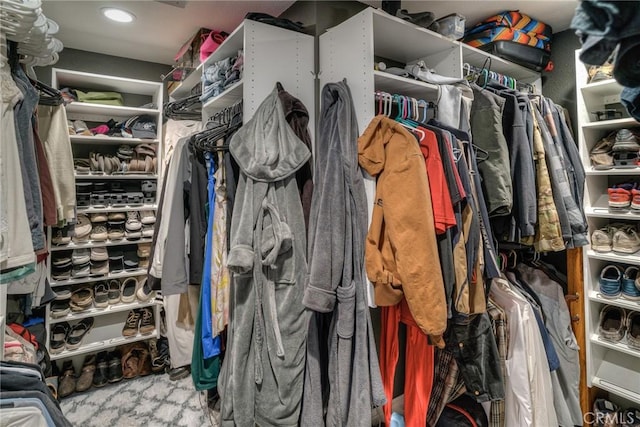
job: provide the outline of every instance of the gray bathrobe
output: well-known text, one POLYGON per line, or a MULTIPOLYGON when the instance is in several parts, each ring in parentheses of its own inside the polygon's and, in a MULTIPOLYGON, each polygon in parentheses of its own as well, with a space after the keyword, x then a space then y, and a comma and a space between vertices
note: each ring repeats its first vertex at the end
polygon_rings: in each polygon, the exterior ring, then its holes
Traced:
POLYGON ((296 426, 299 420, 303 387, 307 331, 309 314, 302 304, 304 280, 306 272, 306 239, 304 218, 295 173, 310 158, 311 152, 287 124, 277 92, 275 88, 258 108, 254 116, 232 137, 229 148, 241 171, 233 212, 228 267, 233 273, 231 288, 230 315, 226 353, 219 379, 222 425, 243 427, 264 426, 296 426))
POLYGON ((344 82, 326 84, 322 91, 322 109, 319 124, 319 133, 314 158, 314 187, 309 228, 309 276, 303 304, 314 311, 309 327, 303 406, 301 425, 310 427, 327 426, 371 426, 371 407, 383 405, 386 400, 383 390, 365 288, 367 284, 364 275, 364 244, 367 231, 367 204, 363 180, 358 163, 357 122, 349 88, 344 82))

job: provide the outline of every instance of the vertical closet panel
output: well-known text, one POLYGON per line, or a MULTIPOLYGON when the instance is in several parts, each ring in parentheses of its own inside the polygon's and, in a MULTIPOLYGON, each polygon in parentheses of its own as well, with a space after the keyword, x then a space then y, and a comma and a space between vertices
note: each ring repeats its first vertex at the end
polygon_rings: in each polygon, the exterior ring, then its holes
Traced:
POLYGON ((247 122, 253 115, 261 103, 274 88, 277 81, 281 82, 285 90, 300 99, 310 112, 310 118, 309 129, 315 129, 314 98, 314 40, 312 36, 249 20, 244 20, 244 92, 243 96, 244 104, 243 120, 247 122))
POLYGON ((436 73, 445 76, 457 77, 462 78, 462 54, 460 46, 454 46, 440 52, 433 53, 427 57, 421 58, 420 59, 425 61, 436 73))
POLYGON ((373 36, 373 28, 370 10, 365 10, 346 21, 340 25, 330 29, 324 34, 320 36, 320 89, 327 83, 340 81, 346 78, 351 92, 358 120, 358 128, 360 132, 364 130, 375 113, 373 100, 374 84, 372 71, 374 63, 373 36))

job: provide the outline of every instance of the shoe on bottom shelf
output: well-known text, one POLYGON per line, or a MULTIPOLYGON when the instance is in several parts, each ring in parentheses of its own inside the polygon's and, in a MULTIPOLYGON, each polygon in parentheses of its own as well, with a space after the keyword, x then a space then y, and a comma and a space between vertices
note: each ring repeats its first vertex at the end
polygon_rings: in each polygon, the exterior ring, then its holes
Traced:
POLYGON ((94 387, 102 387, 108 383, 108 352, 104 351, 97 354, 96 359, 96 369, 94 374, 92 383, 94 387))
POLYGON ((62 369, 62 374, 59 378, 58 395, 61 398, 68 396, 74 392, 76 387, 76 380, 74 368, 71 359, 64 362, 62 369))
POLYGON ((108 382, 113 383, 121 381, 123 377, 121 355, 120 350, 116 350, 109 353, 108 356, 108 382))
POLYGON ((190 365, 180 367, 171 369, 169 373, 170 380, 175 381, 188 377, 190 374, 190 365))
POLYGON ((619 411, 620 408, 617 405, 610 401, 602 398, 595 399, 593 410, 594 415, 595 425, 599 427, 618 427, 619 411))
POLYGON ((627 311, 619 307, 607 305, 603 307, 600 313, 599 328, 599 335, 602 339, 615 342, 619 342, 625 336, 625 323, 627 320, 627 311))
POLYGON ((623 424, 621 424, 625 427, 640 427, 640 408, 637 407, 633 408, 629 408, 621 411, 623 424))
POLYGON ((78 392, 86 391, 90 388, 93 382, 94 374, 96 370, 96 358, 95 354, 86 356, 83 365, 80 376, 78 377, 75 390, 78 392))

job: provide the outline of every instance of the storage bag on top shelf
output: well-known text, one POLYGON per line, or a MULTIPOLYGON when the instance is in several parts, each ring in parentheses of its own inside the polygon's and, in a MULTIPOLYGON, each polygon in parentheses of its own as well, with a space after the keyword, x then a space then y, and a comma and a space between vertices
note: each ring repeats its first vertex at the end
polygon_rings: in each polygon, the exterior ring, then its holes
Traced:
POLYGON ((518 11, 504 11, 499 14, 489 17, 466 31, 463 41, 471 46, 484 50, 503 58, 529 68, 539 71, 546 68, 551 68, 550 61, 552 28, 546 24, 518 11))

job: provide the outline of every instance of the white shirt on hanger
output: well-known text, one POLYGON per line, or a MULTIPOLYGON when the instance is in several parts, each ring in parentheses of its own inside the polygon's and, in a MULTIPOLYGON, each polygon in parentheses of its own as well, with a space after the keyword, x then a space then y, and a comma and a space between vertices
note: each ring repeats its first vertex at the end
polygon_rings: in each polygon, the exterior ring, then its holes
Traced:
POLYGON ((519 293, 512 289, 508 281, 504 278, 493 279, 491 290, 491 297, 507 312, 509 332, 509 345, 506 363, 507 378, 505 380, 505 418, 507 426, 536 427, 558 426, 558 422, 554 407, 552 385, 549 367, 541 335, 531 305, 519 293))

